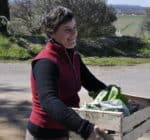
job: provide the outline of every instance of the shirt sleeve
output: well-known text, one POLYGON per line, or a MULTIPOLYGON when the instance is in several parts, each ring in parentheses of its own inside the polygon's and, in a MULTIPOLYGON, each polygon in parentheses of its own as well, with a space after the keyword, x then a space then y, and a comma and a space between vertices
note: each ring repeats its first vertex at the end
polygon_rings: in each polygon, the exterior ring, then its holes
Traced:
POLYGON ((108 87, 102 82, 97 79, 89 70, 86 66, 81 59, 80 57, 80 64, 81 78, 81 82, 84 88, 88 90, 88 91, 92 91, 96 92, 106 88, 108 87))
POLYGON ((33 71, 33 75, 36 81, 38 95, 39 97, 40 103, 45 112, 54 120, 59 123, 63 125, 68 129, 74 131, 79 134, 84 138, 87 138, 90 134, 93 128, 93 124, 91 123, 87 120, 82 119, 75 111, 70 108, 69 108, 62 102, 58 96, 58 88, 59 70, 58 65, 52 61, 51 61, 48 59, 42 59, 37 61, 32 65, 33 71))

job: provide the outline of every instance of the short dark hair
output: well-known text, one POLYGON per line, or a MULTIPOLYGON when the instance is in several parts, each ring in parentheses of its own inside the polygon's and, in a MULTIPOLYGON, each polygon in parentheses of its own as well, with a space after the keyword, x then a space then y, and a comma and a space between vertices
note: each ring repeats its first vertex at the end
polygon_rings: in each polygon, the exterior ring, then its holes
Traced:
POLYGON ((64 24, 70 21, 74 18, 74 16, 73 12, 69 9, 65 7, 61 6, 58 6, 50 10, 48 14, 44 17, 42 23, 42 27, 44 31, 47 35, 49 38, 51 34, 56 32, 60 25, 63 24, 64 24))

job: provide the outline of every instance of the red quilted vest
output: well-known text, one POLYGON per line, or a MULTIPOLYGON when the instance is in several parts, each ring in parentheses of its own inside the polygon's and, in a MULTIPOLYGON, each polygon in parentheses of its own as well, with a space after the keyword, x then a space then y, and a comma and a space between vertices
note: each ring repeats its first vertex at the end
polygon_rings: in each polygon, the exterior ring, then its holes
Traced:
MULTIPOLYGON (((48 42, 45 47, 33 60, 33 62, 39 59, 41 59, 45 58, 49 59, 57 64, 59 68, 59 73, 58 92, 59 98, 69 107, 78 107, 79 105, 79 98, 78 94, 77 94, 81 87, 80 72, 80 64, 79 57, 80 57, 77 51, 74 51, 73 58, 73 63, 70 59, 64 47, 55 43, 48 42)), ((43 128, 56 129, 63 129, 65 128, 61 125, 52 120, 42 108, 40 105, 40 104, 37 92, 36 83, 31 71, 31 78, 32 96, 32 100, 33 102, 32 107, 32 111, 30 117, 30 121, 34 124, 39 126, 43 128)))

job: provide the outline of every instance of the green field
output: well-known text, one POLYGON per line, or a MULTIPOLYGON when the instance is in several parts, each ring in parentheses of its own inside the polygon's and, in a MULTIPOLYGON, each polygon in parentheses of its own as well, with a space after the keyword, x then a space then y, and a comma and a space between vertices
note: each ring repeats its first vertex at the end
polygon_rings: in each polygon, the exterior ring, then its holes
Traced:
POLYGON ((118 34, 123 35, 136 36, 140 36, 142 24, 144 17, 145 16, 119 16, 117 21, 115 22, 114 23, 115 26, 117 30, 117 35, 120 35, 118 34))

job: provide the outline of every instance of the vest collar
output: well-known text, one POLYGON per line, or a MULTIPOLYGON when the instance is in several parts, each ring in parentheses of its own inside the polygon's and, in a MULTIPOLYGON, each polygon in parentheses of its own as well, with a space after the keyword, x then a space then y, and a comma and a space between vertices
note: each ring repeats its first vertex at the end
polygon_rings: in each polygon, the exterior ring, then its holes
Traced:
POLYGON ((62 45, 53 40, 48 40, 46 46, 46 48, 49 52, 50 50, 55 51, 59 53, 63 53, 65 51, 65 47, 62 45))
POLYGON ((53 50, 58 52, 59 53, 63 53, 67 50, 74 52, 76 52, 76 47, 73 49, 69 49, 65 48, 62 44, 58 42, 54 39, 53 38, 49 38, 47 41, 46 48, 48 50, 53 50))

